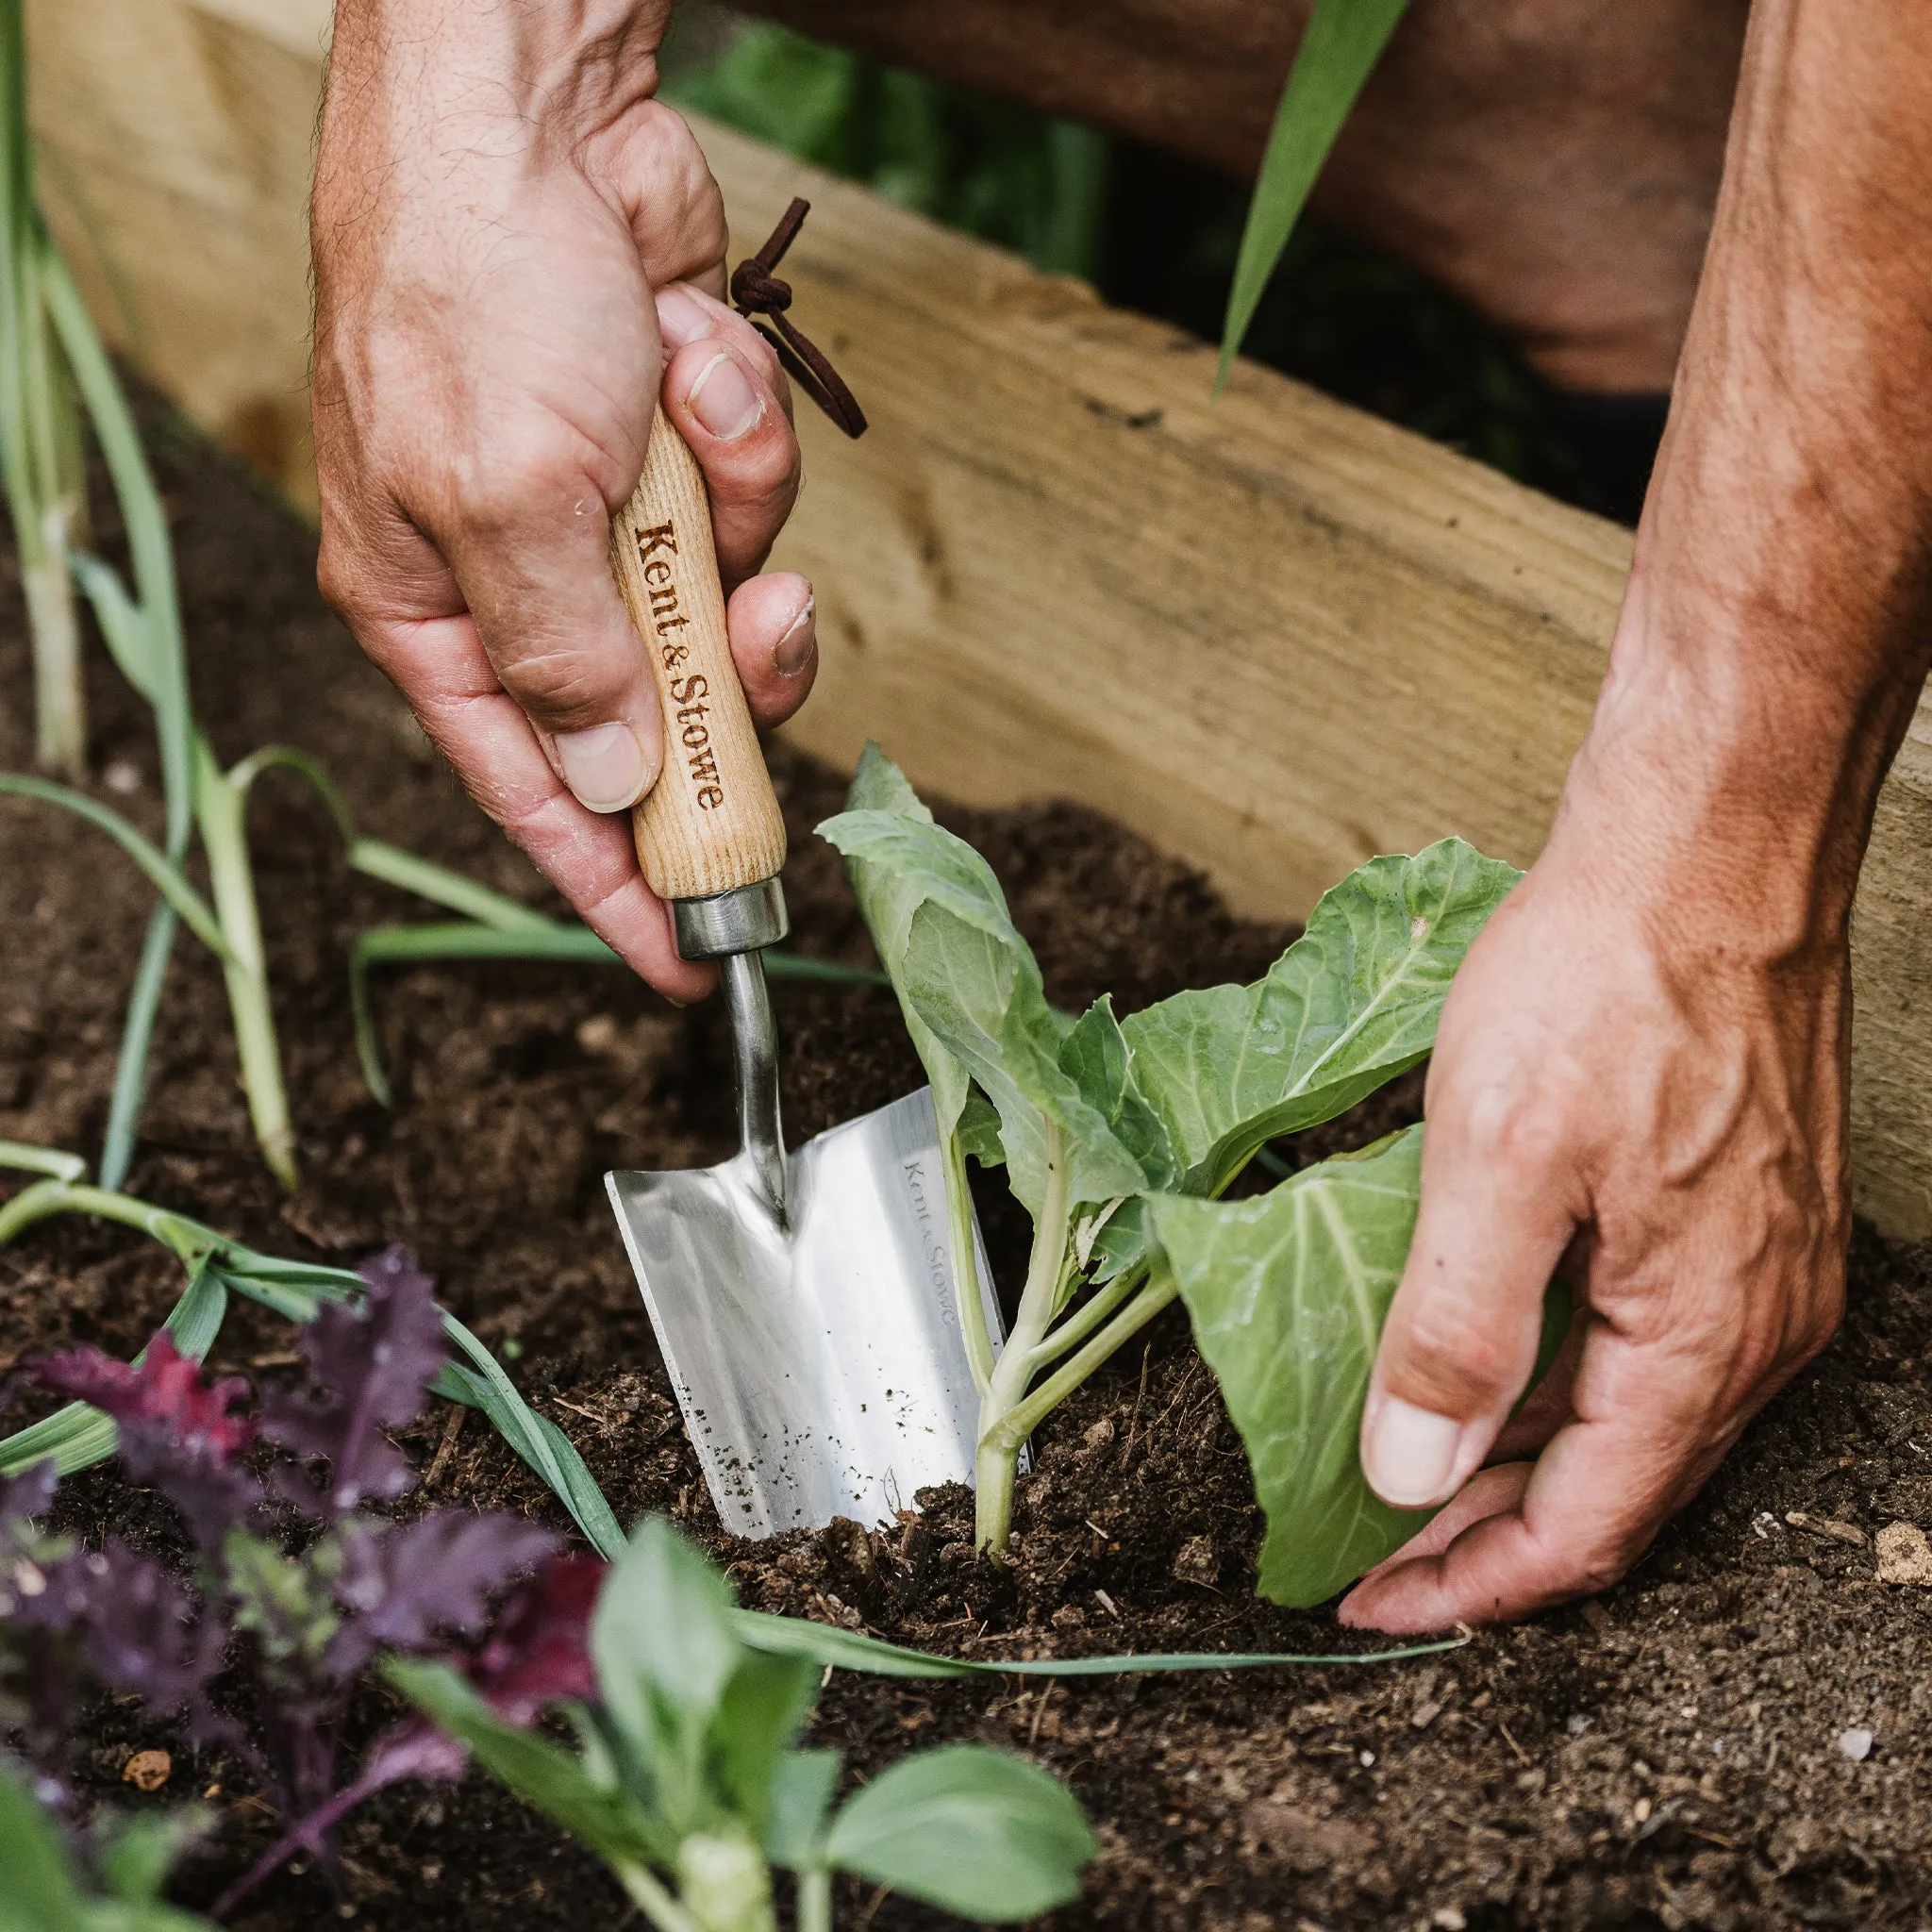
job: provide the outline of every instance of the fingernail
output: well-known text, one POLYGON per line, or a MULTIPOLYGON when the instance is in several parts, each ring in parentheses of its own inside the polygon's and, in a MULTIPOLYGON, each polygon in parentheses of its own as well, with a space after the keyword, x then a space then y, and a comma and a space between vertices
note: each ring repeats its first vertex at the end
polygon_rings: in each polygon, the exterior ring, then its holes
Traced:
POLYGON ((661 339, 668 353, 712 333, 713 318, 699 302, 687 292, 674 286, 658 291, 656 300, 661 339))
POLYGON ((687 392, 686 404, 705 428, 721 441, 736 440, 754 426, 763 413, 763 397, 743 370, 729 354, 721 350, 705 367, 687 392))
POLYGON ((564 780, 575 796, 588 809, 601 813, 615 812, 632 806, 647 788, 650 773, 641 745, 628 724, 613 723, 557 735, 555 741, 564 780))
POLYGON ((1372 1487, 1384 1501, 1397 1507, 1421 1508, 1441 1500, 1451 1479, 1463 1427, 1457 1420, 1431 1412, 1392 1396, 1384 1395, 1363 1447, 1364 1472, 1372 1487))
POLYGON ((810 661, 815 650, 815 596, 808 594, 805 603, 774 648, 774 664, 779 675, 790 677, 799 675, 810 661))

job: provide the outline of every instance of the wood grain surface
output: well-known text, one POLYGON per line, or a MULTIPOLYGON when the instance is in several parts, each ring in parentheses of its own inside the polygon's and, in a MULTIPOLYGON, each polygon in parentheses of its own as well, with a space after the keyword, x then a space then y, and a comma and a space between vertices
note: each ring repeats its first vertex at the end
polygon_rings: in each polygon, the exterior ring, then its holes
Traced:
MULTIPOLYGON (((735 135, 702 126, 741 252, 758 242, 793 192, 815 208, 787 263, 798 322, 835 356, 874 425, 853 445, 802 407, 808 485, 774 559, 814 577, 823 660, 818 691, 789 735, 838 764, 876 737, 920 785, 981 804, 1065 796, 1095 806, 1202 867, 1242 910, 1292 917, 1362 858, 1457 832, 1520 864, 1536 855, 1600 679, 1630 552, 1628 535, 1250 364, 1213 406, 1206 346, 735 135)), ((320 70, 315 0, 27 0, 49 211, 106 324, 199 424, 263 466, 298 502, 312 497, 302 392, 307 352, 305 192, 320 70)), ((1923 707, 1884 793, 1856 916, 1854 1146, 1859 1206, 1895 1233, 1932 1234, 1932 714, 1923 707)))
POLYGON ((633 814, 637 848, 647 881, 662 899, 705 897, 771 878, 782 870, 787 852, 785 825, 731 656, 704 475, 675 428, 660 410, 651 433, 644 470, 629 504, 612 522, 611 559, 614 575, 648 657, 664 717, 664 758, 658 780, 633 814))

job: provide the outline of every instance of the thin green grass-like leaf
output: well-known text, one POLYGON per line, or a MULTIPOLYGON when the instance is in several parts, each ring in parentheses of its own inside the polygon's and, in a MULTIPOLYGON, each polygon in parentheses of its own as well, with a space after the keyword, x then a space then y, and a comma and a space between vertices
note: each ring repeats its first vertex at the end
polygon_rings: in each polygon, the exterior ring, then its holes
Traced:
MULTIPOLYGON (((10 1477, 52 1457, 62 1478, 110 1458, 117 1447, 119 1430, 111 1418, 86 1403, 70 1403, 38 1423, 0 1440, 0 1477, 10 1477)), ((162 1324, 180 1354, 203 1361, 218 1334, 226 1310, 227 1294, 218 1268, 205 1261, 162 1324)), ((137 1364, 145 1357, 145 1349, 134 1358, 137 1364)))
MULTIPOLYGON (((620 958, 590 929, 531 915, 534 925, 505 926, 461 922, 431 922, 372 928, 358 937, 349 963, 352 1018, 359 1064, 372 1095, 385 1108, 393 1106, 393 1091, 383 1066, 369 984, 370 970, 375 966, 482 959, 621 965, 620 958)), ((774 950, 762 954, 768 978, 847 985, 890 985, 883 974, 774 950)), ((400 885, 409 882, 391 874, 375 874, 400 885)), ((470 883, 446 873, 443 876, 466 888, 470 883)), ((402 860, 410 857, 385 847, 402 860)))
POLYGON ((247 841, 245 787, 236 785, 222 770, 205 738, 197 730, 192 743, 195 817, 208 863, 212 897, 227 948, 224 960, 225 980, 252 1129, 266 1163, 285 1188, 292 1192, 299 1181, 297 1152, 270 990, 251 854, 247 841))
POLYGON ((167 813, 166 848, 177 858, 185 849, 192 819, 192 743, 193 732, 172 545, 165 512, 130 411, 110 361, 71 276, 57 251, 47 247, 42 264, 42 293, 107 463, 125 524, 147 640, 148 688, 146 693, 155 710, 167 813))
POLYGON ((155 703, 155 685, 147 619, 132 597, 119 573, 102 559, 87 552, 76 552, 70 560, 70 569, 87 597, 111 658, 130 686, 152 707, 155 703))
POLYGON ((318 758, 294 747, 272 745, 258 749, 228 770, 225 780, 244 799, 258 777, 269 770, 289 770, 302 777, 325 807, 345 846, 353 846, 358 836, 354 818, 332 776, 318 758))
POLYGON ((750 1646, 782 1655, 804 1656, 825 1666, 893 1677, 941 1679, 1005 1675, 1076 1677, 1236 1669, 1366 1664, 1401 1661, 1460 1648, 1471 1640, 1465 1635, 1390 1650, 1349 1654, 1232 1653, 1168 1653, 1060 1659, 986 1660, 944 1657, 905 1648, 861 1633, 805 1620, 740 1608, 731 1612, 738 1636, 750 1646))
MULTIPOLYGON (((485 1412, 513 1448, 562 1502, 589 1541, 607 1559, 615 1560, 627 1545, 608 1503, 566 1435, 529 1407, 490 1351, 462 1323, 445 1312, 444 1328, 474 1365, 466 1379, 474 1394, 454 1399, 469 1399, 485 1412)), ((463 1387, 461 1368, 457 1369, 456 1387, 463 1387)))
POLYGON ((164 899, 154 908, 128 999, 100 1161, 100 1182, 104 1188, 117 1191, 126 1176, 136 1145, 140 1114, 145 1096, 154 1027, 171 958, 179 917, 164 899))
MULTIPOLYGON (((220 1325, 225 1291, 242 1294, 297 1323, 311 1319, 322 1301, 357 1301, 367 1286, 353 1271, 264 1256, 225 1239, 199 1223, 125 1197, 51 1179, 35 1185, 0 1213, 0 1224, 31 1194, 38 1211, 0 1229, 0 1246, 35 1221, 67 1211, 108 1211, 111 1218, 152 1234, 178 1255, 200 1256, 192 1284, 165 1322, 182 1352, 203 1357, 220 1325)), ((844 1628, 738 1608, 731 1613, 739 1635, 747 1644, 774 1654, 808 1657, 824 1665, 899 1677, 1100 1676, 1136 1673, 1394 1662, 1458 1648, 1467 1638, 1363 1654, 1178 1653, 1131 1657, 1000 1661, 947 1657, 908 1649, 844 1628)), ((565 1433, 530 1408, 493 1357, 466 1325, 445 1313, 445 1328, 474 1366, 448 1364, 435 1386, 437 1392, 482 1410, 570 1512, 590 1543, 611 1561, 628 1546, 600 1489, 565 1433)), ((65 1437, 36 1437, 30 1429, 0 1441, 0 1475, 9 1475, 52 1453, 62 1456, 62 1474, 111 1456, 114 1439, 91 1440, 70 1420, 65 1437)), ((55 1151, 5 1143, 41 1159, 55 1151)), ((48 1432, 68 1411, 33 1426, 48 1432)))
MULTIPOLYGON (((173 908, 164 899, 154 910, 127 1002, 100 1163, 102 1186, 118 1191, 131 1163, 146 1086, 153 1032, 178 921, 173 908)), ((111 657, 131 686, 153 707, 156 699, 149 624, 116 571, 97 558, 78 553, 70 560, 74 575, 87 596, 111 657)))
POLYGON ((1339 133, 1406 8, 1407 0, 1316 0, 1278 107, 1246 220, 1229 296, 1215 382, 1217 393, 1224 383, 1264 291, 1339 133))
POLYGON ((88 1162, 81 1157, 60 1149, 0 1139, 0 1168, 42 1174, 62 1182, 73 1182, 85 1178, 88 1162))
MULTIPOLYGON (((219 1326, 228 1292, 240 1294, 299 1324, 312 1319, 323 1302, 356 1303, 366 1293, 366 1282, 355 1271, 263 1256, 191 1219, 118 1193, 54 1177, 30 1187, 0 1208, 0 1247, 41 1220, 70 1212, 92 1213, 135 1228, 161 1241, 192 1269, 191 1286, 164 1322, 182 1352, 202 1359, 219 1326)), ((558 1499, 594 1547, 608 1557, 625 1547, 614 1515, 579 1453, 561 1429, 531 1409, 488 1348, 459 1320, 443 1311, 444 1328, 471 1364, 449 1363, 435 1386, 442 1396, 479 1408, 558 1499)), ((30 1429, 0 1441, 0 1474, 13 1474, 50 1454, 60 1455, 63 1475, 113 1454, 112 1424, 83 1405, 73 1405, 30 1429)), ((65 1159, 57 1150, 11 1142, 0 1144, 19 1158, 1 1163, 37 1172, 65 1159)))
POLYGON ((31 798, 67 809, 108 834, 138 865, 198 938, 225 961, 233 956, 212 913, 177 867, 125 818, 83 793, 64 786, 23 774, 0 774, 0 793, 31 798))
POLYGON ((508 932, 582 931, 559 924, 508 896, 380 840, 358 837, 351 841, 348 857, 352 868, 367 875, 401 888, 487 926, 508 932))

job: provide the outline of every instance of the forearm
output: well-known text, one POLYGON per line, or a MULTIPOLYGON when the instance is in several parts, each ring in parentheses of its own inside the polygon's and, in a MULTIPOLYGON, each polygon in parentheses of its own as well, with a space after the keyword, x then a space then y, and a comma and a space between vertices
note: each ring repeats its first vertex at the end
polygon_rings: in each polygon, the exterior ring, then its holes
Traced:
MULTIPOLYGON (((1563 387, 1622 393, 1667 389, 1707 239, 1741 38, 1744 0, 1413 0, 1323 171, 1312 204, 1320 214, 1430 275, 1515 341, 1542 374, 1563 387)), ((1257 168, 1311 0, 749 0, 750 9, 877 58, 1187 156, 1246 180, 1257 168)))
POLYGON ((1284 77, 1308 11, 1308 0, 950 0, 943 5, 896 0, 753 0, 747 10, 785 23, 804 33, 899 66, 1170 149, 1239 175, 1251 174, 1258 161, 1284 77))
POLYGON ((331 45, 329 104, 335 112, 366 115, 374 104, 394 103, 414 124, 434 118, 446 130, 518 122, 529 129, 593 125, 657 90, 656 56, 671 13, 671 0, 548 0, 533 7, 523 0, 337 0, 331 45))
POLYGON ((1759 0, 1750 39, 1715 226, 1600 710, 1572 785, 1572 803, 1639 793, 1656 811, 1634 834, 1677 863, 1698 845, 1731 873, 1739 898, 1757 896, 1769 939, 1840 936, 1878 786, 1910 716, 1932 657, 1932 14, 1910 8, 1876 15, 1854 0, 1759 0))

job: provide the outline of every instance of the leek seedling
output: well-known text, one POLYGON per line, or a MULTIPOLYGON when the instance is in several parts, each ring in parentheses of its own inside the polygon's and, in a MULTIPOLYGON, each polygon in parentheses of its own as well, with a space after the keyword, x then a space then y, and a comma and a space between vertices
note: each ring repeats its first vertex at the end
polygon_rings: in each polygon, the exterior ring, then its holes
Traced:
MULTIPOLYGON (((58 253, 48 248, 43 262, 42 293, 122 507, 139 602, 131 598, 116 575, 91 557, 75 556, 74 572, 86 591, 117 666, 154 710, 165 807, 165 851, 177 866, 186 856, 193 825, 193 732, 171 538, 133 419, 103 343, 58 253)), ((176 914, 164 898, 154 910, 125 1012, 101 1163, 103 1183, 118 1188, 132 1157, 154 1024, 175 936, 176 914)))
MULTIPOLYGON (((307 1324, 324 1306, 343 1302, 359 1305, 369 1286, 361 1273, 267 1257, 186 1215, 83 1181, 84 1164, 58 1150, 0 1142, 0 1166, 48 1174, 0 1206, 0 1249, 43 1220, 76 1213, 136 1229, 168 1248, 188 1271, 189 1285, 161 1325, 179 1355, 200 1361, 218 1336, 231 1293, 256 1302, 286 1319, 307 1324)), ((529 1407, 486 1345, 455 1316, 442 1314, 443 1330, 464 1359, 447 1362, 432 1386, 440 1396, 481 1409, 508 1443, 564 1506, 592 1546, 608 1557, 623 1548, 623 1537, 604 1495, 563 1431, 529 1407)), ((111 1420, 86 1404, 75 1403, 41 1422, 0 1440, 0 1477, 12 1476, 51 1457, 64 1476, 114 1455, 117 1433, 111 1420)))
POLYGON ((72 380, 49 326, 44 287, 51 248, 42 231, 34 196, 31 145, 26 125, 23 0, 0 0, 0 470, 15 531, 34 661, 37 760, 75 779, 85 771, 87 724, 79 633, 68 560, 82 525, 85 493, 78 413, 72 380))

